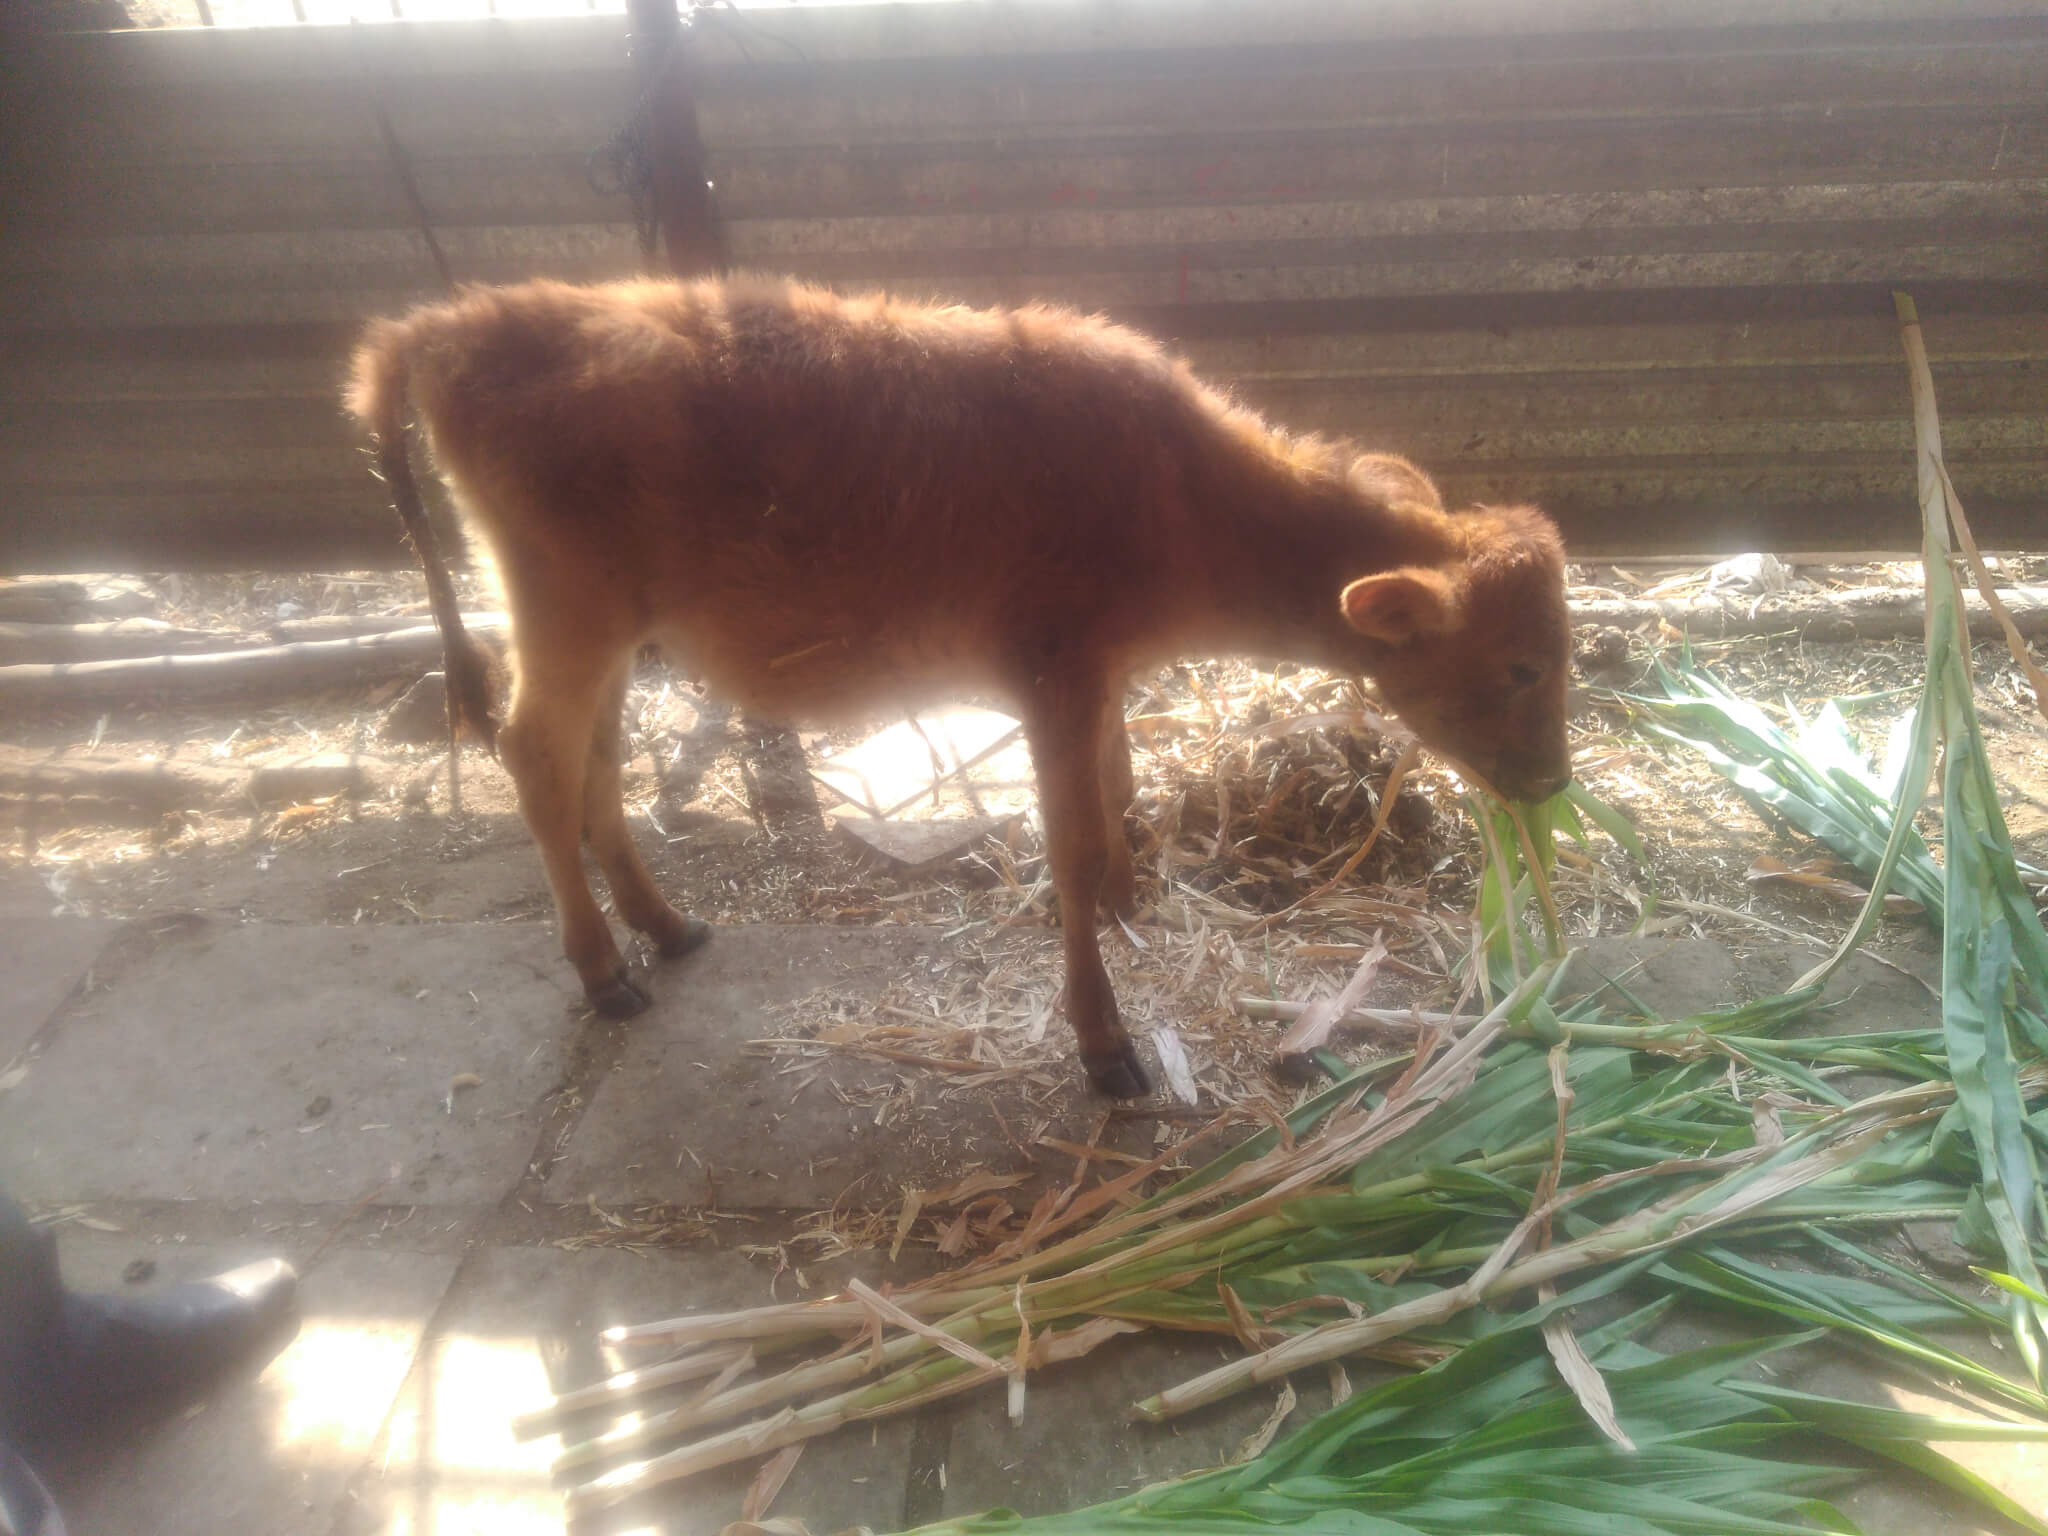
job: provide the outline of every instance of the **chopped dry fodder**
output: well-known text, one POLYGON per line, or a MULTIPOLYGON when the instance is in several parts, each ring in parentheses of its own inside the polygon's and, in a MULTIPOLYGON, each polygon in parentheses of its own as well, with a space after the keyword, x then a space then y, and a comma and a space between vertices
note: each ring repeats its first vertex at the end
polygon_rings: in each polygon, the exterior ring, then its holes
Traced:
POLYGON ((699 1213, 667 1205, 650 1203, 621 1208, 605 1207, 592 1201, 587 1208, 594 1224, 581 1231, 556 1239, 554 1246, 573 1252, 591 1248, 617 1248, 645 1254, 692 1245, 712 1234, 712 1227, 699 1213))

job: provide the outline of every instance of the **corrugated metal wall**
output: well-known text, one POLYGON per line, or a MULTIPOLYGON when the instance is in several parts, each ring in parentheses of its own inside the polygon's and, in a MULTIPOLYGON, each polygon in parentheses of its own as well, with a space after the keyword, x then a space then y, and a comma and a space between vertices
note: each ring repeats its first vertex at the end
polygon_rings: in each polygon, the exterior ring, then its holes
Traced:
MULTIPOLYGON (((2048 544, 2048 9, 2042 0, 1722 0, 1381 3, 1022 2, 719 12, 700 23, 701 124, 737 261, 818 278, 993 302, 1046 298, 1106 309, 1162 333, 1280 419, 1411 454, 1462 498, 1536 498, 1556 510, 1582 552, 1910 547, 1914 522, 1907 399, 1887 290, 1910 286, 1927 324, 1953 472, 1987 542, 2048 544)), ((0 403, 0 566, 327 564, 403 559, 333 391, 351 325, 439 288, 370 104, 381 101, 458 278, 619 275, 638 263, 624 197, 594 189, 586 162, 631 106, 619 19, 139 34, 48 41, 12 52, 0 403)))

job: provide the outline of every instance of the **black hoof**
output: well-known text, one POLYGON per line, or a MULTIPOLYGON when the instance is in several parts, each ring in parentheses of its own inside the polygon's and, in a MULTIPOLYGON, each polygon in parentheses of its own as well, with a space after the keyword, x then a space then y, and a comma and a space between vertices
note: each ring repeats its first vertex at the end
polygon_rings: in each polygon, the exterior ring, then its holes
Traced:
POLYGON ((1152 1084, 1137 1054, 1134 1043, 1127 1040, 1115 1052, 1099 1060, 1083 1059, 1092 1089, 1101 1095, 1122 1099, 1134 1099, 1148 1096, 1152 1091, 1152 1084))
POLYGON ((713 934, 712 924, 695 917, 684 918, 682 928, 657 940, 656 948, 663 959, 676 959, 688 955, 704 945, 713 934))
POLYGON ((635 984, 622 971, 609 982, 595 989, 587 989, 587 999, 591 1007, 601 1016, 612 1019, 627 1019, 644 1011, 652 1003, 649 994, 635 984))

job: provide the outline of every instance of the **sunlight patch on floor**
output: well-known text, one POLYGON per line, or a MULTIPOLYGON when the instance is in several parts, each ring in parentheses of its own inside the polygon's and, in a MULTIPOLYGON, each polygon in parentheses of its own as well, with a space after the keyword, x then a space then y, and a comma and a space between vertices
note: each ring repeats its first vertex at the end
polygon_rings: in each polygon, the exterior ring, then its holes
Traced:
POLYGON ((293 1341, 268 1367, 264 1381, 279 1397, 276 1443, 282 1448, 316 1449, 324 1443, 353 1439, 382 1418, 397 1382, 403 1378, 413 1354, 412 1334, 378 1327, 307 1321, 293 1341))
POLYGON ((379 1464, 390 1512, 384 1536, 533 1536, 562 1530, 562 1500, 550 1482, 549 1467, 560 1447, 553 1435, 522 1443, 511 1432, 513 1416, 546 1402, 552 1389, 533 1339, 480 1337, 457 1334, 431 1341, 393 1412, 379 1464))
MULTIPOLYGON (((2048 1448, 2038 1443, 1986 1441, 1934 1441, 1929 1442, 1930 1448, 1968 1470, 2031 1512, 2037 1519, 2048 1515, 2048 1448)), ((1881 1383, 1882 1390, 1892 1406, 1910 1412, 1963 1421, 1978 1417, 1952 1399, 1918 1392, 1894 1383, 1881 1383)))

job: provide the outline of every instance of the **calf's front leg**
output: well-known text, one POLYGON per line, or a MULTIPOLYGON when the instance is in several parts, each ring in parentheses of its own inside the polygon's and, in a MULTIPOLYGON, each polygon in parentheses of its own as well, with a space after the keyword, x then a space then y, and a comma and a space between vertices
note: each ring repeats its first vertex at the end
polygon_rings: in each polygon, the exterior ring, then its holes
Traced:
POLYGON ((1024 710, 1024 726, 1033 759, 1053 881, 1059 894, 1066 975, 1066 1008, 1090 1082, 1097 1091, 1119 1098, 1139 1098, 1151 1089, 1132 1041, 1123 1027, 1097 942, 1096 921, 1110 863, 1105 812, 1104 725, 1113 690, 1103 678, 1047 678, 1035 682, 1024 710))
POLYGON ((630 676, 630 663, 624 663, 600 693, 583 789, 583 834, 606 877, 619 917, 651 940, 666 959, 689 954, 711 936, 710 924, 679 912, 662 896, 636 850, 625 820, 622 799, 622 774, 625 758, 621 716, 630 676))

